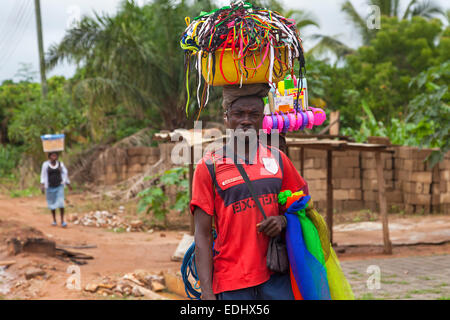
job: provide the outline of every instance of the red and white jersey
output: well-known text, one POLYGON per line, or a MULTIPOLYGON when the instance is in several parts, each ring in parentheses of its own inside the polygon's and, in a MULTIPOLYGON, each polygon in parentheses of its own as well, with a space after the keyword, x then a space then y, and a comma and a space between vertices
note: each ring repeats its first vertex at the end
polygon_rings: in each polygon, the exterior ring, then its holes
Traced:
MULTIPOLYGON (((233 162, 231 157, 227 155, 224 148, 204 156, 197 164, 193 180, 192 198, 190 208, 192 214, 197 206, 208 214, 214 216, 217 235, 214 248, 215 252, 213 266, 213 290, 214 294, 256 286, 267 281, 271 274, 266 265, 266 257, 269 241, 269 237, 257 231, 257 224, 263 220, 262 214, 255 203, 242 177, 233 162)), ((308 194, 307 185, 286 155, 276 148, 264 146, 260 144, 251 162, 247 163, 240 160, 248 176, 263 207, 267 217, 283 214, 277 200, 278 195, 281 191, 288 190, 295 192, 301 190, 308 194)))

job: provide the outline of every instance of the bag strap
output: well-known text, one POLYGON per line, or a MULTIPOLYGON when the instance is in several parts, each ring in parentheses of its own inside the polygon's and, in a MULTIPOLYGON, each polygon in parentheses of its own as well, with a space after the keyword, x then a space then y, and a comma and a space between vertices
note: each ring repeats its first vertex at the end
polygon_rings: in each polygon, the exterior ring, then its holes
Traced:
POLYGON ((253 188, 253 186, 245 170, 241 164, 235 159, 234 163, 241 175, 244 180, 253 199, 258 207, 264 218, 264 219, 268 219, 261 204, 253 188))

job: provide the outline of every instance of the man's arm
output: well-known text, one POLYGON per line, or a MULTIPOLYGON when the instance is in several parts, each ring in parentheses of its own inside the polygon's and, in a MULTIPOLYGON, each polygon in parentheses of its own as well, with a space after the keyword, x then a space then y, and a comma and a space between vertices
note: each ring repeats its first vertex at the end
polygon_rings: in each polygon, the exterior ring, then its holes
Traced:
POLYGON ((70 191, 71 189, 72 191, 72 185, 71 187, 70 180, 68 175, 68 171, 64 164, 61 161, 62 176, 63 184, 67 185, 70 191))
POLYGON ((41 192, 44 193, 45 193, 45 182, 47 179, 46 172, 45 167, 46 169, 46 163, 45 161, 42 165, 41 170, 40 183, 41 181, 41 192))
POLYGON ((216 300, 216 297, 213 292, 212 287, 213 256, 212 245, 213 247, 212 223, 212 216, 207 214, 207 213, 198 207, 194 210, 195 232, 195 257, 199 279, 202 291, 201 300, 216 300))

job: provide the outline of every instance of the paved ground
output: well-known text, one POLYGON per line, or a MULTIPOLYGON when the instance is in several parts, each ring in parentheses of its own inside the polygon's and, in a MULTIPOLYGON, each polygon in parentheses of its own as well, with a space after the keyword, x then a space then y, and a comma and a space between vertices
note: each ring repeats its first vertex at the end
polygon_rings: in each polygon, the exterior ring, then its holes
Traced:
POLYGON ((354 261, 346 261, 340 262, 343 270, 353 289, 356 299, 362 299, 366 300, 377 299, 389 300, 400 299, 419 299, 421 300, 450 299, 450 255, 436 255, 434 256, 397 258, 387 259, 377 259, 354 261), (379 287, 377 290, 376 275, 379 270, 379 287))

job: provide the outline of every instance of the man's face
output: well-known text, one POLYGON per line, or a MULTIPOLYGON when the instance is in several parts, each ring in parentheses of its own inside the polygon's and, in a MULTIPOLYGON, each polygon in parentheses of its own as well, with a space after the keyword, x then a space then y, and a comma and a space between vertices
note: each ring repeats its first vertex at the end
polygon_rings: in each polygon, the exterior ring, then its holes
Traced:
POLYGON ((56 153, 51 153, 49 157, 50 161, 55 162, 58 158, 58 154, 56 153))
POLYGON ((226 124, 229 129, 246 131, 249 130, 255 130, 257 134, 261 128, 264 115, 264 106, 262 100, 257 97, 252 96, 241 98, 234 102, 228 111, 228 115, 226 119, 226 124))

